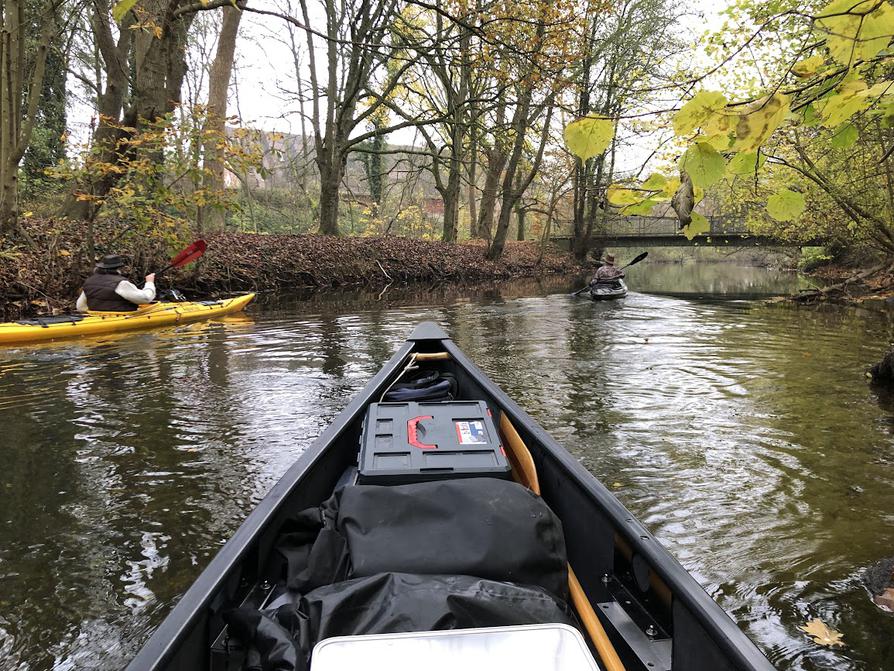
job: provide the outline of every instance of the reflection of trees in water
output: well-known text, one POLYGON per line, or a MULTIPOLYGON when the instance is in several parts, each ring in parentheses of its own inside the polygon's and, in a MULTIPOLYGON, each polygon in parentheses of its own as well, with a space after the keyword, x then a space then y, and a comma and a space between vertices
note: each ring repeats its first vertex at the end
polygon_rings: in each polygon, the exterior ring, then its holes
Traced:
MULTIPOLYGON (((166 603, 189 585, 222 537, 230 534, 243 513, 236 504, 246 473, 229 420, 229 357, 223 332, 210 331, 207 338, 193 339, 178 347, 146 335, 87 350, 88 356, 54 363, 54 375, 40 381, 46 396, 33 414, 3 410, 4 428, 13 439, 5 442, 4 461, 11 466, 7 477, 20 488, 9 513, 13 522, 2 526, 0 533, 36 549, 6 562, 7 569, 21 573, 23 583, 4 593, 20 609, 11 619, 28 623, 27 637, 37 632, 74 632, 49 652, 46 637, 18 644, 30 647, 24 657, 37 664, 48 654, 69 657, 65 645, 84 645, 82 628, 106 624, 137 640, 150 623, 142 609, 156 597, 166 603), (220 496, 220 490, 233 492, 233 496, 220 496)), ((27 380, 12 381, 13 389, 27 389, 27 380)), ((4 375, 3 386, 10 385, 11 376, 4 375)), ((114 654, 127 656, 128 650, 118 649, 114 654)), ((132 651, 138 640, 124 644, 132 651)), ((5 606, 0 615, 9 616, 5 606)))
POLYGON ((387 326, 386 317, 381 309, 370 312, 368 333, 358 344, 369 358, 372 365, 377 369, 382 367, 390 358, 393 354, 392 344, 384 334, 387 326))
POLYGON ((614 303, 594 305, 591 301, 582 300, 572 303, 569 322, 567 367, 563 375, 568 379, 568 402, 564 420, 574 430, 575 440, 579 447, 593 445, 605 440, 610 431, 614 419, 610 413, 615 401, 607 384, 609 373, 607 366, 610 360, 608 352, 613 346, 611 330, 605 315, 617 307, 614 303))
POLYGON ((82 586, 92 589, 104 582, 81 568, 103 558, 91 544, 70 544, 80 525, 78 511, 84 500, 89 501, 96 493, 81 480, 79 462, 84 441, 79 437, 76 425, 68 421, 74 410, 63 393, 71 374, 64 362, 57 360, 49 363, 57 370, 52 380, 41 380, 39 375, 32 375, 29 364, 19 370, 5 370, 0 381, 0 390, 6 402, 0 412, 4 438, 0 443, 0 536, 0 579, 3 595, 0 605, 0 618, 14 640, 16 653, 36 666, 52 664, 52 659, 39 635, 41 630, 61 628, 69 630, 81 619, 77 607, 82 586), (47 397, 52 397, 57 414, 49 414, 42 406, 47 397), (19 398, 23 404, 17 407, 7 401, 19 398), (40 395, 35 396, 34 384, 41 384, 40 395), (74 595, 74 608, 68 601, 69 592, 74 595), (82 585, 72 590, 75 581, 82 585))
POLYGON ((469 285, 449 283, 435 286, 418 285, 392 286, 383 295, 380 289, 370 289, 358 287, 348 290, 308 292, 260 298, 262 310, 280 310, 291 313, 297 311, 306 314, 329 313, 341 315, 424 305, 440 308, 455 302, 474 302, 514 298, 553 293, 565 293, 580 287, 582 280, 561 275, 533 278, 520 278, 506 281, 481 283, 469 285))
POLYGON ((319 316, 319 339, 320 352, 323 359, 322 372, 339 379, 344 377, 346 361, 345 342, 344 334, 337 317, 329 312, 319 316))
POLYGON ((686 295, 690 294, 750 296, 767 296, 796 293, 799 288, 810 285, 796 274, 731 264, 691 263, 685 264, 647 263, 630 269, 627 279, 628 285, 632 291, 686 295))

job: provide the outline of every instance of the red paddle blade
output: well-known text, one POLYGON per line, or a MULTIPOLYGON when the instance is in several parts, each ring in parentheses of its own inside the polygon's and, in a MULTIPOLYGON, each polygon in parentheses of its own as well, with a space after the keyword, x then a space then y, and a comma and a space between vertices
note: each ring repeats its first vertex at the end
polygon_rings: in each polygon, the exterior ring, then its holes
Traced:
POLYGON ((178 268, 198 259, 203 255, 207 247, 206 241, 200 239, 196 241, 182 251, 171 260, 169 267, 178 268))

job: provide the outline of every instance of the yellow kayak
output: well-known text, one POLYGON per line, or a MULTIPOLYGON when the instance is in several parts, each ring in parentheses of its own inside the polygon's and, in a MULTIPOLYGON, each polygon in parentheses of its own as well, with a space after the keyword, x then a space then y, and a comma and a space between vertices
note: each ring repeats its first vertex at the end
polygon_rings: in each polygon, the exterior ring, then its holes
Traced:
POLYGON ((228 299, 187 302, 161 302, 140 306, 138 310, 126 312, 89 312, 84 315, 67 315, 43 317, 0 324, 0 344, 16 344, 85 336, 89 336, 181 324, 209 319, 241 311, 255 298, 254 292, 228 299))

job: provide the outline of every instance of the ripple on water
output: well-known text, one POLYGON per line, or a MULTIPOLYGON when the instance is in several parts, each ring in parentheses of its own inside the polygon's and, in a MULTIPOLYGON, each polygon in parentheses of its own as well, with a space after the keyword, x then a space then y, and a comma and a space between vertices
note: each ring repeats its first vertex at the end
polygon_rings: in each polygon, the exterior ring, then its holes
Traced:
POLYGON ((891 620, 870 604, 858 582, 861 569, 889 552, 894 520, 894 422, 883 401, 867 392, 861 370, 887 343, 887 325, 877 318, 849 311, 803 311, 743 302, 707 302, 633 293, 621 303, 602 305, 555 295, 505 299, 498 294, 430 304, 427 296, 403 307, 374 302, 345 315, 339 304, 255 312, 255 324, 217 325, 75 343, 0 351, 0 422, 8 439, 0 444, 0 586, 0 659, 14 669, 121 668, 255 504, 421 320, 434 319, 444 324, 462 348, 621 499, 761 646, 775 664, 784 670, 880 668, 894 653, 883 629, 891 620), (819 650, 796 627, 815 616, 844 631, 847 650, 819 650))

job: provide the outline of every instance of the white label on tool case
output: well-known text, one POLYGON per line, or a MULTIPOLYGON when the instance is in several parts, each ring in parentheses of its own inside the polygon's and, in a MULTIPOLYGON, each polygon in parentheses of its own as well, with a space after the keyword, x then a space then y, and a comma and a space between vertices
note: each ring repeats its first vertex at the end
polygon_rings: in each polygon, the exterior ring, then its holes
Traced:
POLYGON ((487 434, 484 425, 482 421, 461 421, 455 423, 458 439, 460 444, 487 444, 487 434))

